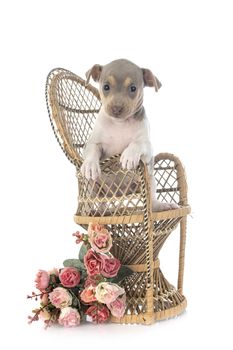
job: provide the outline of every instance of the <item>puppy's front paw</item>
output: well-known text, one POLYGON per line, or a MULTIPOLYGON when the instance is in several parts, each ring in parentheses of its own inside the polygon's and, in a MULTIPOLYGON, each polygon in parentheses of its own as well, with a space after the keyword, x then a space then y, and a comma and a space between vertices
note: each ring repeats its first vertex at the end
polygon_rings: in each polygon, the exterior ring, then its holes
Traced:
POLYGON ((87 179, 89 180, 90 179, 94 180, 94 181, 100 176, 101 172, 100 166, 98 161, 94 160, 84 160, 84 161, 82 165, 80 170, 82 175, 87 179))
POLYGON ((122 165, 123 170, 124 169, 129 169, 127 170, 135 169, 138 165, 140 160, 141 154, 137 151, 133 152, 133 150, 126 148, 123 152, 120 158, 120 161, 122 165))

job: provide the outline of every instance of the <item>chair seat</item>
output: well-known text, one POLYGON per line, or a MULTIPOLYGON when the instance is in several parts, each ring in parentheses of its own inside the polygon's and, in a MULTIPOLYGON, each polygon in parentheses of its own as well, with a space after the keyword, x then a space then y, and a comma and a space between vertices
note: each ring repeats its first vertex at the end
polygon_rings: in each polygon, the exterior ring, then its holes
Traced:
MULTIPOLYGON (((139 211, 130 215, 130 212, 128 215, 116 216, 112 216, 111 213, 108 213, 104 216, 84 216, 78 214, 74 215, 74 220, 77 224, 84 225, 88 225, 90 222, 102 224, 120 224, 137 223, 141 223, 144 219, 144 215, 143 211, 139 211)), ((165 211, 156 212, 152 212, 152 217, 153 221, 167 220, 170 219, 181 218, 187 215, 191 212, 191 208, 188 204, 187 206, 183 206, 179 208, 165 211)))

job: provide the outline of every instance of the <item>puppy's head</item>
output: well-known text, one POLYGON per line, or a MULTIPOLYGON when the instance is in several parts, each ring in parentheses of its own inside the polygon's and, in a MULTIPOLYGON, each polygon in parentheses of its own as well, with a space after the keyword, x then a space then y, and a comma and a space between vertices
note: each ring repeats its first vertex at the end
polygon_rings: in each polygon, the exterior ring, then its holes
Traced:
POLYGON ((162 85, 149 69, 141 68, 129 61, 124 59, 120 59, 103 66, 95 64, 86 74, 88 84, 91 77, 92 77, 94 81, 99 82, 100 86, 99 88, 101 100, 103 104, 106 114, 114 118, 121 119, 126 119, 140 111, 143 101, 143 88, 146 86, 154 87, 156 92, 162 85))

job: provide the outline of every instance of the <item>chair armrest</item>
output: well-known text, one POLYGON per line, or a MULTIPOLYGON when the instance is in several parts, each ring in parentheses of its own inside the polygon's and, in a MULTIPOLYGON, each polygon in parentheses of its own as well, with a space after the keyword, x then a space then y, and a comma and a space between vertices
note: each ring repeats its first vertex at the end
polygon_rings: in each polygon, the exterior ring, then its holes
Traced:
POLYGON ((154 159, 154 175, 156 179, 157 185, 157 196, 159 200, 169 202, 174 202, 182 206, 187 206, 188 204, 187 193, 188 189, 185 170, 179 158, 173 154, 167 153, 161 153, 156 155, 154 159))

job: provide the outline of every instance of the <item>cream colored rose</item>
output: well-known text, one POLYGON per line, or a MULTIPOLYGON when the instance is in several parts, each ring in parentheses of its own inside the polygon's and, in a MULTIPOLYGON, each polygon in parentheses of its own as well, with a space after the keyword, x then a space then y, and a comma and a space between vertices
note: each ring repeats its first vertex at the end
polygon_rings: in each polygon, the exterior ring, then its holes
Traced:
POLYGON ((75 309, 70 307, 66 307, 62 309, 58 320, 59 324, 64 326, 65 327, 71 327, 78 326, 80 323, 80 316, 79 312, 75 309))
POLYGON ((106 282, 102 282, 101 284, 100 282, 96 288, 95 296, 97 300, 101 303, 107 304, 111 303, 117 299, 118 297, 119 296, 125 293, 125 290, 116 284, 106 282))

